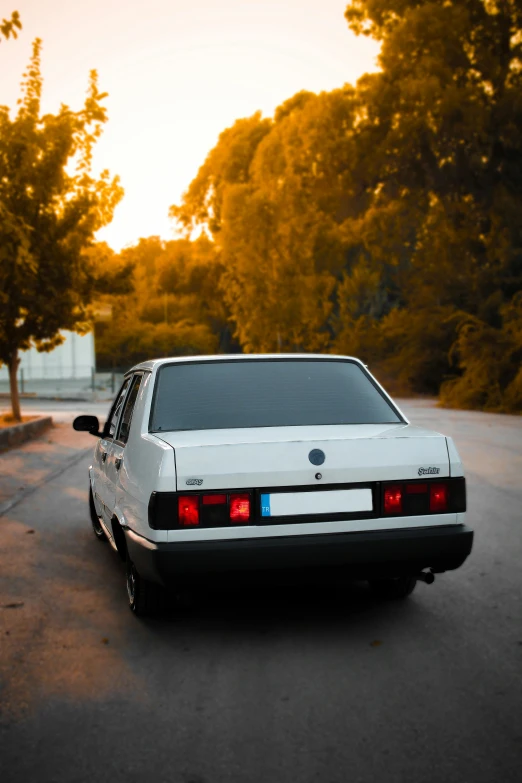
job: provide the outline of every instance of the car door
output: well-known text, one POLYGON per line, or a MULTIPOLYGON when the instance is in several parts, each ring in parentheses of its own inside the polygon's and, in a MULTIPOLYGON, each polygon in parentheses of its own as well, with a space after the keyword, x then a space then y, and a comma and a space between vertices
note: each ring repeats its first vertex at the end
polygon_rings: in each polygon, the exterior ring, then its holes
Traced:
POLYGON ((128 440, 135 406, 143 378, 143 373, 140 372, 131 377, 129 385, 118 421, 115 436, 107 460, 106 474, 107 478, 108 507, 112 517, 116 504, 116 492, 119 485, 121 472, 124 468, 125 448, 128 440))
POLYGON ((98 509, 101 513, 106 524, 110 522, 112 514, 110 502, 110 488, 107 474, 119 421, 130 384, 131 379, 129 376, 124 382, 114 402, 103 430, 103 434, 98 444, 95 454, 95 476, 94 487, 98 509))

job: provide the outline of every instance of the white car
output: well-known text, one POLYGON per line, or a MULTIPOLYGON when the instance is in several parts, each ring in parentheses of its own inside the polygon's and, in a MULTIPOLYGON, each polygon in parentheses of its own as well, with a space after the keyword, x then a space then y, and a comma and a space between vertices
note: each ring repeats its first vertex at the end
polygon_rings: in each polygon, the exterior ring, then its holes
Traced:
POLYGON ((127 564, 127 590, 131 609, 137 614, 148 614, 161 604, 165 589, 195 580, 223 580, 232 572, 237 578, 246 573, 265 584, 281 569, 297 578, 321 571, 368 580, 376 593, 396 598, 410 594, 418 579, 431 584, 435 574, 460 567, 472 549, 473 532, 465 525, 466 491, 462 463, 451 437, 412 426, 362 362, 350 356, 279 354, 171 358, 144 362, 128 372, 101 433, 96 416, 80 416, 73 421, 75 430, 88 431, 99 438, 89 472, 91 518, 97 538, 107 538, 127 564))

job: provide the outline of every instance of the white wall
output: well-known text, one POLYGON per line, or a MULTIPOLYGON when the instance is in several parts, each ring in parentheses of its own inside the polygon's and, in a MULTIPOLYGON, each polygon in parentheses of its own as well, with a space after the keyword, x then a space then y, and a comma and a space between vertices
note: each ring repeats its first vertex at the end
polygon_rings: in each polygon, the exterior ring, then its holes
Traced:
MULTIPOLYGON (((94 336, 92 332, 85 335, 80 335, 74 332, 64 331, 65 340, 63 344, 59 346, 49 353, 39 353, 34 347, 20 354, 21 360, 18 373, 19 377, 22 369, 24 381, 50 379, 83 379, 90 378, 95 365, 94 336)), ((0 381, 8 380, 8 370, 4 364, 0 369, 0 381)))

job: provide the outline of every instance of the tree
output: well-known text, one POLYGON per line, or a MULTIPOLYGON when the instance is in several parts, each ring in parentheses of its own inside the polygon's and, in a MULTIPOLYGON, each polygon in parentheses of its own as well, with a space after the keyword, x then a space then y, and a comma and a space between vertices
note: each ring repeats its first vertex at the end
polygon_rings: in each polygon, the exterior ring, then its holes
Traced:
POLYGON ((181 205, 170 212, 190 229, 199 226, 210 229, 217 247, 223 268, 221 288, 241 345, 246 351, 325 350, 330 342, 335 281, 346 261, 339 226, 353 196, 349 180, 351 135, 353 120, 353 89, 347 88, 327 94, 299 93, 277 108, 273 119, 262 120, 259 115, 238 121, 223 133, 187 192, 181 205))
POLYGON ((22 26, 18 11, 13 11, 10 19, 6 19, 4 18, 0 24, 0 43, 3 38, 7 39, 11 36, 17 39, 17 30, 21 30, 22 26))
POLYGON ((380 72, 364 75, 355 86, 316 95, 303 91, 283 103, 268 120, 258 115, 238 121, 223 132, 181 201, 171 212, 188 234, 198 227, 212 237, 222 269, 219 285, 243 350, 329 350, 359 354, 413 390, 436 394, 444 383, 444 399, 479 406, 521 408, 522 384, 518 361, 522 350, 519 295, 522 285, 522 6, 519 0, 352 0, 345 15, 354 33, 370 35, 381 42, 380 72), (499 381, 491 395, 485 395, 478 379, 489 373, 499 381))
POLYGON ((83 108, 75 112, 63 104, 58 113, 41 116, 40 105, 42 82, 40 67, 41 40, 34 41, 31 61, 22 83, 22 95, 16 115, 12 119, 8 107, 0 107, 0 360, 9 368, 12 409, 15 420, 21 419, 17 380, 19 353, 33 345, 40 351, 50 351, 63 340, 59 330, 66 329, 85 333, 89 328, 89 305, 95 293, 110 284, 110 279, 86 251, 93 245, 95 232, 110 221, 123 192, 117 177, 113 178, 104 170, 96 179, 91 172, 93 148, 107 119, 103 101, 107 95, 99 92, 96 71, 91 71, 87 95, 83 108))
MULTIPOLYGON (((231 353, 238 351, 238 344, 232 339, 229 315, 220 286, 223 269, 215 242, 203 235, 196 240, 180 239, 166 242, 158 237, 141 238, 136 245, 123 249, 118 257, 120 264, 132 264, 134 290, 126 295, 109 297, 112 308, 112 323, 96 323, 97 362, 105 369, 120 368, 147 358, 220 352, 231 353)), ((116 257, 112 263, 117 267, 116 257)))
POLYGON ((221 230, 221 212, 225 190, 229 185, 245 183, 249 180, 251 163, 260 142, 270 131, 272 124, 271 119, 262 119, 259 111, 251 117, 237 120, 233 126, 222 132, 216 145, 210 152, 184 196, 181 206, 173 205, 170 209, 170 214, 189 234, 195 226, 203 226, 214 236, 221 230))
POLYGON ((517 357, 505 314, 522 286, 522 165, 522 7, 519 0, 352 0, 345 13, 352 31, 381 40, 380 73, 362 77, 357 86, 360 120, 357 131, 357 164, 369 201, 361 221, 364 236, 370 239, 387 214, 404 215, 382 237, 379 250, 365 239, 366 249, 374 259, 377 253, 395 255, 395 282, 400 292, 392 311, 382 317, 382 331, 395 340, 384 344, 395 370, 409 377, 417 389, 436 393, 441 381, 453 375, 455 383, 447 382, 445 397, 455 403, 462 392, 462 404, 486 405, 483 393, 470 394, 480 375, 503 380, 487 403, 490 408, 511 386, 516 374, 516 361, 503 362, 500 351, 487 348, 491 339, 517 357), (392 238, 403 234, 404 240, 398 245, 392 238))

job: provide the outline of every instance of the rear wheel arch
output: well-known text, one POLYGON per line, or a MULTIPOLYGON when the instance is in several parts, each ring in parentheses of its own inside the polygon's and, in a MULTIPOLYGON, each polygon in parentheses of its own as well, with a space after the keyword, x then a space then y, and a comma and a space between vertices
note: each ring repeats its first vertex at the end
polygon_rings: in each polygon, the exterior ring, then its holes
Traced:
POLYGON ((125 536, 123 528, 119 520, 116 516, 113 516, 111 523, 115 546, 119 555, 121 560, 125 562, 127 558, 127 548, 125 536))
POLYGON ((92 485, 89 490, 89 510, 92 527, 95 535, 98 540, 102 541, 106 541, 106 535, 101 524, 99 515, 97 510, 95 504, 92 485))

